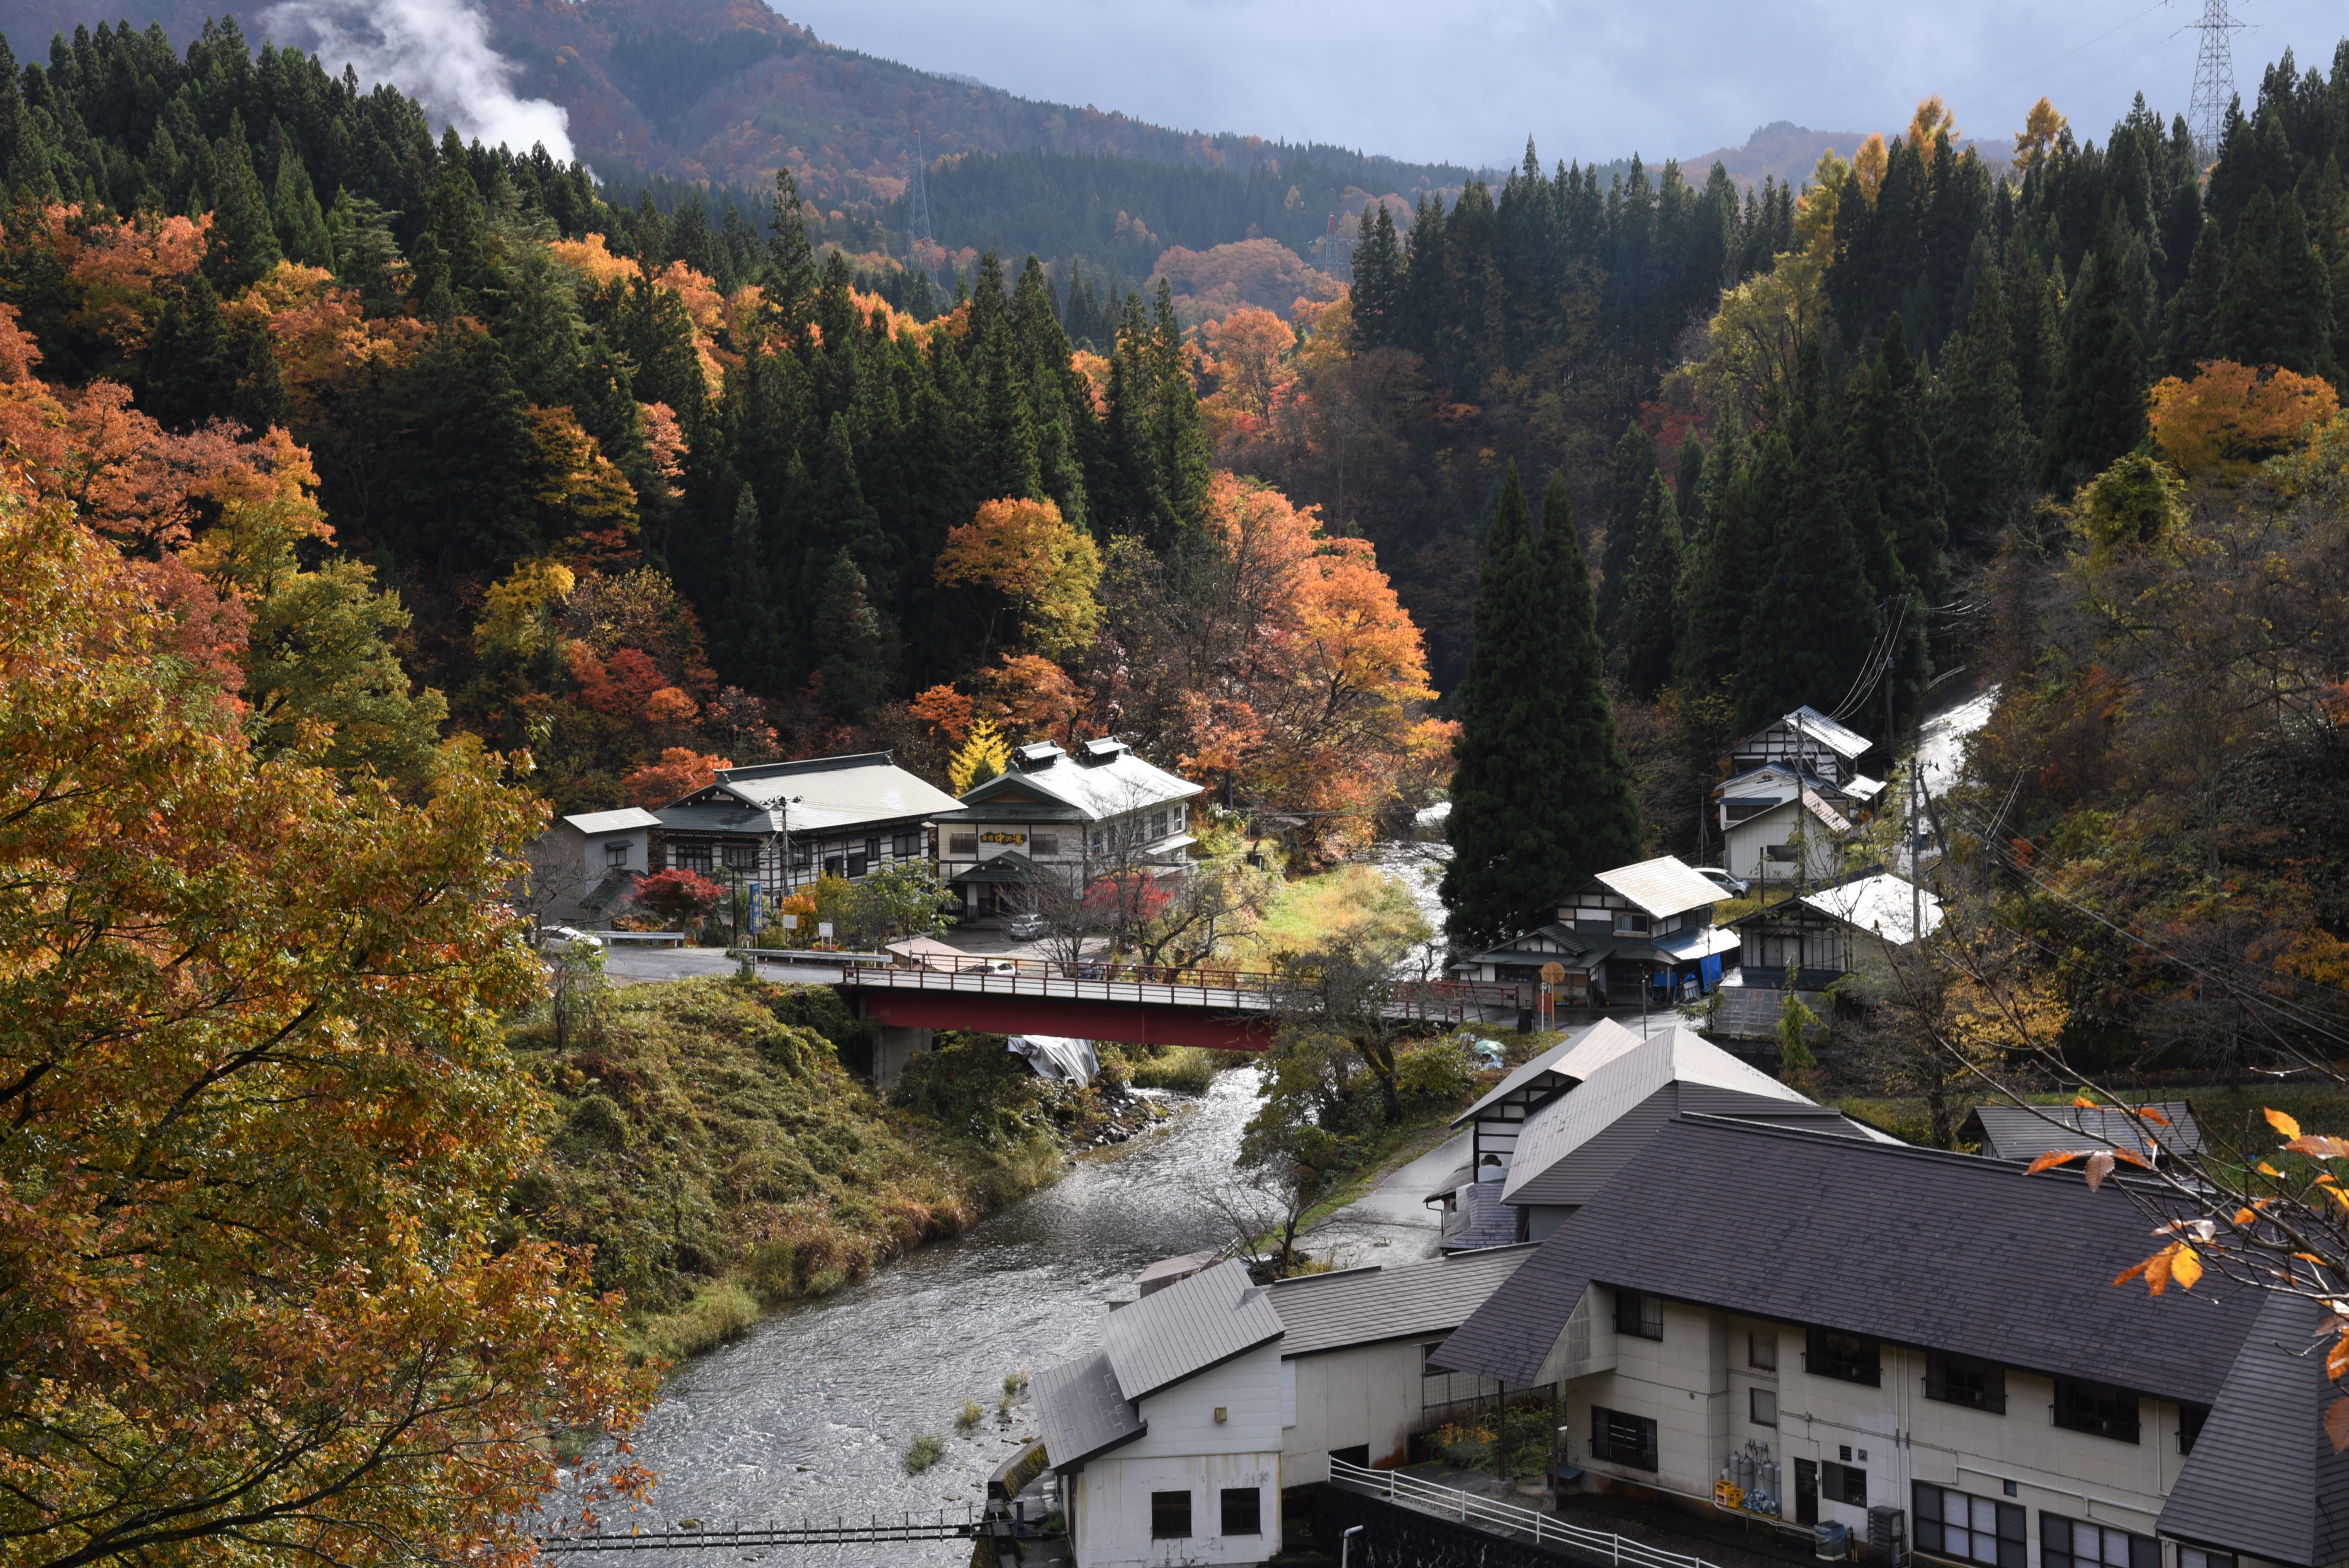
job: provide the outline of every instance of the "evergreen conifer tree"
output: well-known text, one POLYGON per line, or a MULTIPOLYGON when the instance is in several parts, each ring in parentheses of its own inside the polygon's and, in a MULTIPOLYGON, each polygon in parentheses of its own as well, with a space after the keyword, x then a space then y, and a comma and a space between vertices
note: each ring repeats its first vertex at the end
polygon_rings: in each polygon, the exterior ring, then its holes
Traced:
POLYGON ((2062 369, 2053 395, 2042 444, 2040 482, 2050 489, 2070 477, 2095 473, 2136 447, 2147 436, 2144 366, 2124 274, 2126 242, 2109 201, 2101 214, 2079 298, 2073 304, 2062 369))
POLYGON ((1195 388, 1185 363, 1169 280, 1161 276, 1154 307, 1150 369, 1154 380, 1150 413, 1154 465, 1162 482, 1161 510, 1154 519, 1149 537, 1154 548, 1167 549, 1176 539, 1196 536, 1205 527, 1213 466, 1195 388))
POLYGON ((238 375, 218 295, 202 270, 191 275, 178 298, 168 300, 149 348, 139 404, 167 428, 184 430, 201 423, 227 401, 238 375))
POLYGON ((2251 196, 2229 251, 2220 297, 2215 339, 2221 357, 2253 366, 2275 366, 2304 374, 2318 371, 2330 357, 2332 307, 2327 271, 2309 242, 2304 215, 2295 196, 2288 192, 2277 199, 2263 188, 2251 196))
POLYGON ((2036 260, 2031 244, 2019 233, 2007 245, 2002 289, 2012 335, 2013 365, 2022 413, 2026 428, 2034 432, 2044 429, 2058 366, 2061 361, 2060 298, 2048 269, 2036 260))
POLYGON ((2164 360, 2168 374, 2183 378, 2193 377, 2199 363, 2219 356, 2215 343, 2221 291, 2227 263, 2224 244, 2216 219, 2206 218, 2194 243, 2184 283, 2169 301, 2165 313, 2164 360))
POLYGON ((1951 341, 1941 383, 1938 440, 1939 470, 1947 486, 1949 523, 1960 538, 1978 546, 1993 537, 2007 509, 2028 485, 2034 469, 2032 438, 2023 418, 2001 273, 1985 268, 1977 279, 1964 334, 1951 341))
POLYGON ((822 699, 828 711, 852 721, 864 719, 885 699, 894 683, 896 649, 888 624, 875 606, 865 577, 848 551, 843 548, 830 559, 819 588, 812 631, 822 699))
POLYGON ((273 220, 282 252, 288 258, 305 265, 332 268, 335 260, 324 214, 299 155, 288 145, 281 150, 272 187, 271 206, 273 220))
POLYGON ((1624 606, 1620 639, 1622 677, 1629 693, 1641 701, 1651 701, 1673 677, 1679 591, 1682 566, 1682 539, 1674 501, 1660 473, 1652 475, 1640 509, 1640 543, 1630 591, 1624 606))
POLYGON ((1639 853, 1640 821, 1605 686, 1585 561, 1561 482, 1551 486, 1540 542, 1531 538, 1531 519, 1515 467, 1507 469, 1486 547, 1473 612, 1475 640, 1460 694, 1461 732, 1454 744, 1455 772, 1447 832, 1455 851, 1441 884, 1454 948, 1472 951, 1537 922, 1562 892, 1593 872, 1626 862, 1639 853))
POLYGON ((787 685, 782 657, 785 643, 778 608, 779 599, 767 570, 762 517, 751 485, 744 484, 736 500, 723 567, 721 608, 711 629, 727 676, 752 692, 779 692, 787 685))
POLYGON ((1402 304, 1403 260, 1392 218, 1382 201, 1372 217, 1371 203, 1365 203, 1353 263, 1352 317, 1357 346, 1364 349, 1389 346, 1395 341, 1402 304))
POLYGON ((1707 457, 1700 439, 1692 433, 1682 440, 1673 493, 1674 505, 1686 540, 1694 540, 1706 518, 1707 457))
MULTIPOLYGON (((1947 544, 1946 496, 1922 419, 1922 391, 1916 362, 1909 356, 1903 319, 1897 312, 1889 319, 1882 348, 1871 373, 1857 429, 1889 544, 1908 582, 1937 600, 1945 578, 1944 552, 1947 544)), ((1896 584, 1885 580, 1878 588, 1889 593, 1896 584)))
POLYGON ((1816 411, 1798 411, 1789 444, 1793 460, 1768 576, 1744 632, 1736 705, 1743 727, 1757 727, 1806 703, 1825 708, 1837 703, 1865 663, 1878 629, 1876 603, 1860 547, 1836 481, 1837 443, 1816 411))
POLYGON ((232 418, 257 435, 274 427, 284 428, 290 420, 289 403, 266 321, 255 320, 245 331, 236 355, 238 378, 227 410, 232 418))
POLYGON ((1636 420, 1630 423, 1614 447, 1611 464, 1609 520, 1601 562, 1601 578, 1597 599, 1598 624, 1603 637, 1613 638, 1615 622, 1628 595, 1639 545, 1639 513, 1651 477, 1658 470, 1654 441, 1636 420))
POLYGON ((1674 675, 1678 683, 1694 691, 1711 691, 1734 672, 1743 651, 1744 627, 1755 598, 1761 562, 1754 540, 1754 509, 1750 469, 1741 462, 1713 487, 1710 521, 1689 552, 1684 567, 1679 632, 1675 645, 1674 675))
MULTIPOLYGON (((774 212, 766 261, 766 297, 787 335, 794 334, 808 318, 817 284, 817 267, 807 234, 802 202, 790 169, 779 167, 775 178, 774 212)), ((957 289, 957 304, 962 297, 959 283, 957 289)))
POLYGON ((253 166, 241 114, 232 110, 228 131, 212 149, 213 185, 211 194, 213 223, 203 263, 205 272, 222 296, 232 297, 274 268, 281 256, 267 201, 253 166))

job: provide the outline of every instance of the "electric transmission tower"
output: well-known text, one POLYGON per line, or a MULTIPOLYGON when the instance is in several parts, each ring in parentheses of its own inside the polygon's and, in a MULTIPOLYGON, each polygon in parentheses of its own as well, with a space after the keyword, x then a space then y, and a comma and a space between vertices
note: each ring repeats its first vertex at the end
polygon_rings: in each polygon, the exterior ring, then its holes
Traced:
POLYGON ((2190 131, 2196 140, 2199 159, 2206 167, 2217 159, 2228 108, 2235 96, 2230 34, 2244 26, 2230 17, 2229 0, 2204 0, 2202 19, 2195 26, 2201 36, 2188 119, 2190 131))
MULTIPOLYGON (((934 248, 925 182, 925 162, 921 150, 920 134, 917 129, 911 159, 912 165, 907 194, 908 269, 920 269, 927 276, 930 273, 930 264, 920 259, 926 247, 934 248)), ((2213 1, 2223 5, 2223 0, 2213 1)))

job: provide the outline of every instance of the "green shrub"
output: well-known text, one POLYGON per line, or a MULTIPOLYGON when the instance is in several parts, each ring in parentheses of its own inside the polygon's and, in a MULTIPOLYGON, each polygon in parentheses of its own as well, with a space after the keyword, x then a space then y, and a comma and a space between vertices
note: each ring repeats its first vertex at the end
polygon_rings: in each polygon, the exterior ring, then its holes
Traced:
POLYGON ((1134 1087, 1203 1096, 1210 1088, 1216 1070, 1208 1052, 1194 1047, 1164 1047, 1162 1054, 1134 1061, 1130 1068, 1130 1080, 1134 1087))
POLYGON ((957 1414, 955 1422, 957 1432, 967 1434, 975 1429, 985 1417, 985 1409, 977 1403, 967 1398, 957 1414))
POLYGON ((739 1283, 729 1278, 702 1285, 680 1309, 644 1319, 636 1329, 636 1348, 648 1358, 677 1362, 742 1336, 756 1321, 760 1309, 758 1301, 739 1283))
POLYGON ((934 1050, 914 1057, 906 1065, 890 1096, 892 1103, 926 1118, 944 1128, 997 1146, 1025 1140, 1043 1125, 1041 1084, 1025 1060, 1008 1050, 1004 1036, 944 1032, 936 1036, 934 1050))
POLYGON ((903 1459, 904 1469, 908 1475, 919 1475, 934 1466, 947 1452, 947 1443, 942 1436, 925 1432, 913 1439, 903 1459))
POLYGON ((1464 1103, 1474 1097, 1478 1086, 1476 1064, 1466 1049, 1450 1037, 1402 1047, 1394 1055, 1398 1093, 1406 1104, 1440 1108, 1464 1103))

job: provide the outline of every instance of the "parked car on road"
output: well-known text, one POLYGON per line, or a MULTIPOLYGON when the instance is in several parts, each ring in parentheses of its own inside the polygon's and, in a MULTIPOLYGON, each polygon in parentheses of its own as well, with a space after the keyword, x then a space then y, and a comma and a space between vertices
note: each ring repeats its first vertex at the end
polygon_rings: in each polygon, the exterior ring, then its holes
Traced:
POLYGON ((1692 867, 1698 874, 1713 883, 1729 896, 1743 898, 1748 894, 1750 883, 1746 881, 1736 877, 1723 868, 1704 866, 1692 867))
POLYGON ((1013 939, 1024 941, 1039 939, 1047 934, 1047 922, 1041 913, 1023 913, 1013 916, 1009 925, 1009 934, 1013 939))

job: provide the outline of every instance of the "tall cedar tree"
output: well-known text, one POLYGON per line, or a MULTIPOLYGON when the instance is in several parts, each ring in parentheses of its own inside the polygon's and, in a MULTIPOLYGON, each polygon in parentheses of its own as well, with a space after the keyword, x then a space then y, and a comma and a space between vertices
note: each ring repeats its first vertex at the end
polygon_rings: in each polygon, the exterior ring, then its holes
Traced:
POLYGON ((1694 541, 1706 517, 1707 457, 1700 439, 1692 433, 1682 440, 1673 490, 1673 500, 1686 540, 1694 541))
POLYGON ((2288 192, 2276 199, 2261 188, 2246 206, 2230 248, 2220 295, 2216 339, 2220 357, 2251 366, 2274 366, 2306 375, 2328 369, 2333 309, 2326 269, 2310 244, 2304 215, 2297 199, 2288 192))
POLYGON ((1959 539, 1979 550, 1996 535, 2005 515, 2027 491, 2034 467, 2032 437, 2023 418, 2010 325, 2000 271, 1985 267, 1977 279, 1964 334, 1951 341, 1940 382, 1938 426, 1938 469, 1947 489, 1949 526, 1959 539))
POLYGON ((1838 443, 1816 407, 1797 407, 1790 434, 1792 470, 1783 499, 1770 573, 1744 634, 1737 702, 1742 725, 1755 728, 1806 703, 1824 708, 1838 702, 1866 662, 1879 625, 1861 543, 1855 533, 1836 477, 1838 443))
POLYGON ((1473 613, 1475 637, 1459 696, 1460 722, 1448 835, 1455 851, 1441 885, 1452 943, 1463 951, 1491 944, 1537 921, 1562 892, 1590 873, 1637 857, 1640 824, 1606 688, 1586 561, 1573 525, 1563 483, 1554 480, 1545 502, 1543 532, 1537 542, 1514 464, 1507 470, 1486 547, 1473 613))
POLYGON ((2141 346, 2125 282, 2124 253, 2128 244, 2109 201, 2100 214, 2087 279, 2075 304, 2061 371, 2051 399, 2041 454, 2040 483, 2048 489, 2099 471, 2146 438, 2145 379, 2141 346))
POLYGON ((1660 473, 1652 474, 1640 510, 1640 544, 1622 615, 1619 645, 1622 680, 1630 696, 1650 702, 1672 679, 1678 602, 1684 551, 1674 500, 1660 473))
POLYGON ((212 232, 204 260, 205 270, 223 297, 232 297, 274 269, 281 256, 266 198, 254 169, 241 113, 232 111, 228 130, 213 148, 212 232))
POLYGON ((1640 542, 1640 510, 1658 465, 1654 441, 1636 420, 1628 426, 1613 449, 1609 486, 1610 511, 1601 561, 1601 578, 1597 599, 1597 623, 1603 637, 1613 639, 1616 622, 1628 597, 1640 542))
POLYGON ((1385 346, 1394 343, 1401 324, 1402 256, 1393 220, 1383 201, 1365 206, 1360 228, 1361 239, 1353 260, 1352 317, 1357 346, 1365 349, 1385 346))
MULTIPOLYGON (((1871 371, 1856 430, 1875 487, 1889 543, 1909 583, 1937 600, 1946 579, 1944 554, 1947 542, 1946 497, 1923 420, 1923 391, 1915 360, 1910 357, 1902 317, 1897 313, 1889 318, 1881 351, 1871 371)), ((1878 583, 1888 593, 1898 584, 1887 580, 1878 583)))
POLYGON ((2220 356, 2216 345, 2220 297, 2227 268, 2226 250, 2216 219, 2206 219, 2193 247, 2185 282, 2165 307, 2164 363, 2168 375, 2190 379, 2199 363, 2220 356))
MULTIPOLYGON (((1762 559, 1754 536, 1755 521, 1751 469, 1740 461, 1714 487, 1710 521, 1691 550, 1684 567, 1680 624, 1675 647, 1674 677, 1692 691, 1712 691, 1734 673, 1743 652, 1744 626, 1752 613, 1762 559)), ((1714 459, 1715 466, 1728 460, 1725 456, 1714 459)))

